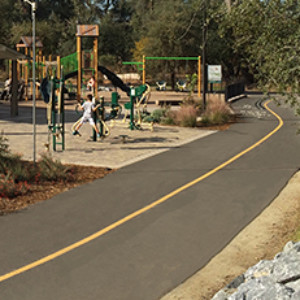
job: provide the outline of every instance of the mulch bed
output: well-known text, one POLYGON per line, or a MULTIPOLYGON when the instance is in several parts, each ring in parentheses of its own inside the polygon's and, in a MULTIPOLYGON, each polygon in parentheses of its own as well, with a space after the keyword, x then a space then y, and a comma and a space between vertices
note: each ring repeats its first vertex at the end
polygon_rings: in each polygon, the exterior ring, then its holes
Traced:
POLYGON ((82 166, 76 165, 69 165, 73 170, 73 178, 71 182, 48 182, 30 183, 30 191, 24 195, 18 196, 12 199, 0 198, 0 215, 2 215, 18 211, 27 207, 35 203, 47 200, 58 194, 66 191, 77 186, 90 182, 94 181, 96 179, 102 178, 108 174, 112 173, 114 170, 109 169, 100 167, 82 166))

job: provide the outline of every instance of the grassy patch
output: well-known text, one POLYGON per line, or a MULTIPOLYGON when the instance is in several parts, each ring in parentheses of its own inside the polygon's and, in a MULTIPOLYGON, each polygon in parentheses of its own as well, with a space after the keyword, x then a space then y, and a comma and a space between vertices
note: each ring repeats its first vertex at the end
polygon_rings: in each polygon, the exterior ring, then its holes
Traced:
POLYGON ((203 126, 219 125, 224 124, 230 121, 232 117, 232 113, 228 104, 224 102, 220 101, 210 101, 208 104, 206 109, 204 113, 202 114, 201 118, 201 122, 203 126))

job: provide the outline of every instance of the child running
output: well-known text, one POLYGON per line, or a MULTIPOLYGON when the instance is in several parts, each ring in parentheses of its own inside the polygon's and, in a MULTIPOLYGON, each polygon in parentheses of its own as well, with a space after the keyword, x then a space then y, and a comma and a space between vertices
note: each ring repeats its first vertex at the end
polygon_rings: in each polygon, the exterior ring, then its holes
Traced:
POLYGON ((92 112, 95 112, 97 108, 95 106, 92 102, 92 96, 93 95, 89 94, 87 96, 87 101, 86 101, 81 105, 80 106, 83 111, 84 111, 83 116, 79 124, 78 124, 73 132, 73 135, 79 135, 79 131, 78 131, 83 124, 84 123, 89 122, 89 123, 97 133, 97 137, 100 137, 100 134, 98 129, 96 125, 92 116, 92 112))

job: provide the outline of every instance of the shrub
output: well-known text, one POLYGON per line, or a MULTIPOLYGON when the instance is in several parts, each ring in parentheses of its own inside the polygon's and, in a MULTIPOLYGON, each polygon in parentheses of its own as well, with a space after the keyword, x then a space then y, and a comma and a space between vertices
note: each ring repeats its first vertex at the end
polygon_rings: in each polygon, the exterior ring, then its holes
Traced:
POLYGON ((160 124, 165 125, 176 125, 174 117, 174 115, 168 114, 166 117, 162 118, 160 124))
POLYGON ((9 151, 8 139, 5 137, 4 136, 3 131, 0 135, 0 157, 7 154, 9 151))
POLYGON ((166 116, 167 109, 157 109, 153 111, 150 116, 152 117, 153 122, 158 123, 160 122, 162 118, 166 116))
POLYGON ((22 182, 15 182, 11 176, 11 174, 6 175, 2 174, 0 176, 0 197, 3 198, 12 198, 17 197, 17 196, 26 194, 30 189, 30 185, 26 181, 22 182))
POLYGON ((164 108, 162 109, 158 109, 154 110, 151 114, 147 114, 143 113, 141 117, 142 117, 143 122, 147 122, 162 123, 165 118, 167 117, 169 110, 168 108, 164 108))
POLYGON ((210 101, 207 106, 205 112, 203 113, 201 123, 204 125, 218 125, 223 124, 227 122, 231 119, 231 115, 232 115, 229 105, 221 101, 210 101))
POLYGON ((63 165, 60 161, 56 160, 54 160, 51 156, 47 154, 43 154, 40 161, 39 162, 39 168, 40 174, 39 179, 43 180, 56 181, 60 180, 61 181, 71 181, 73 178, 72 171, 70 167, 67 167, 63 165))
POLYGON ((175 123, 180 126, 187 127, 195 127, 197 123, 197 121, 198 109, 193 105, 182 105, 180 109, 176 112, 175 117, 175 123))

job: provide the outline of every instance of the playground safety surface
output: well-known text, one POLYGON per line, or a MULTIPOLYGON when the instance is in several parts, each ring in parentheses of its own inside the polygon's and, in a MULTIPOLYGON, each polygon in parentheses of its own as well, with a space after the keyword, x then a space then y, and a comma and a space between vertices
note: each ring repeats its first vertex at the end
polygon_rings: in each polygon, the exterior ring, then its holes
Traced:
MULTIPOLYGON (((207 130, 191 128, 184 128, 155 125, 152 132, 147 126, 141 130, 130 131, 127 124, 116 124, 110 131, 110 135, 102 140, 92 141, 92 130, 89 124, 85 124, 80 130, 81 136, 73 136, 71 127, 79 117, 75 110, 76 101, 67 101, 65 107, 66 122, 65 127, 65 151, 61 151, 61 146, 57 144, 57 151, 53 151, 52 135, 49 142, 48 130, 46 118, 46 104, 42 101, 36 101, 36 157, 37 161, 43 153, 48 153, 65 164, 71 165, 75 171, 74 181, 67 183, 58 183, 53 184, 45 182, 35 186, 31 185, 31 193, 17 197, 0 207, 1 213, 7 213, 25 208, 29 205, 51 198, 55 195, 74 187, 103 177, 114 170, 184 144, 215 132, 215 130, 207 130)), ((20 154, 24 160, 33 161, 32 101, 19 103, 19 112, 17 117, 10 117, 10 110, 9 103, 5 101, 0 101, 0 131, 8 140, 10 150, 14 153, 20 154)), ((155 109, 157 105, 150 105, 149 111, 155 109)), ((56 142, 62 142, 59 138, 56 142)))
MULTIPOLYGON (((102 140, 98 139, 95 143, 91 138, 92 134, 92 130, 89 124, 85 124, 80 130, 82 136, 73 136, 71 127, 80 116, 75 111, 75 102, 68 102, 66 106, 65 115, 65 151, 61 151, 61 146, 57 144, 57 151, 53 151, 52 146, 52 135, 49 143, 45 104, 41 101, 37 101, 36 108, 36 157, 39 158, 40 154, 49 151, 53 157, 58 159, 63 163, 100 167, 104 167, 112 169, 120 168, 135 162, 168 150, 216 132, 215 130, 211 130, 195 128, 182 128, 171 126, 163 126, 155 125, 152 132, 148 126, 142 127, 142 130, 130 130, 127 123, 120 122, 110 129, 110 135, 102 140)), ((33 136, 32 113, 31 102, 21 102, 19 106, 19 113, 17 117, 11 118, 9 107, 7 103, 0 101, 0 129, 8 139, 10 148, 13 152, 20 153, 25 160, 33 160, 33 136)), ((154 109, 158 106, 152 105, 149 109, 154 109)))

